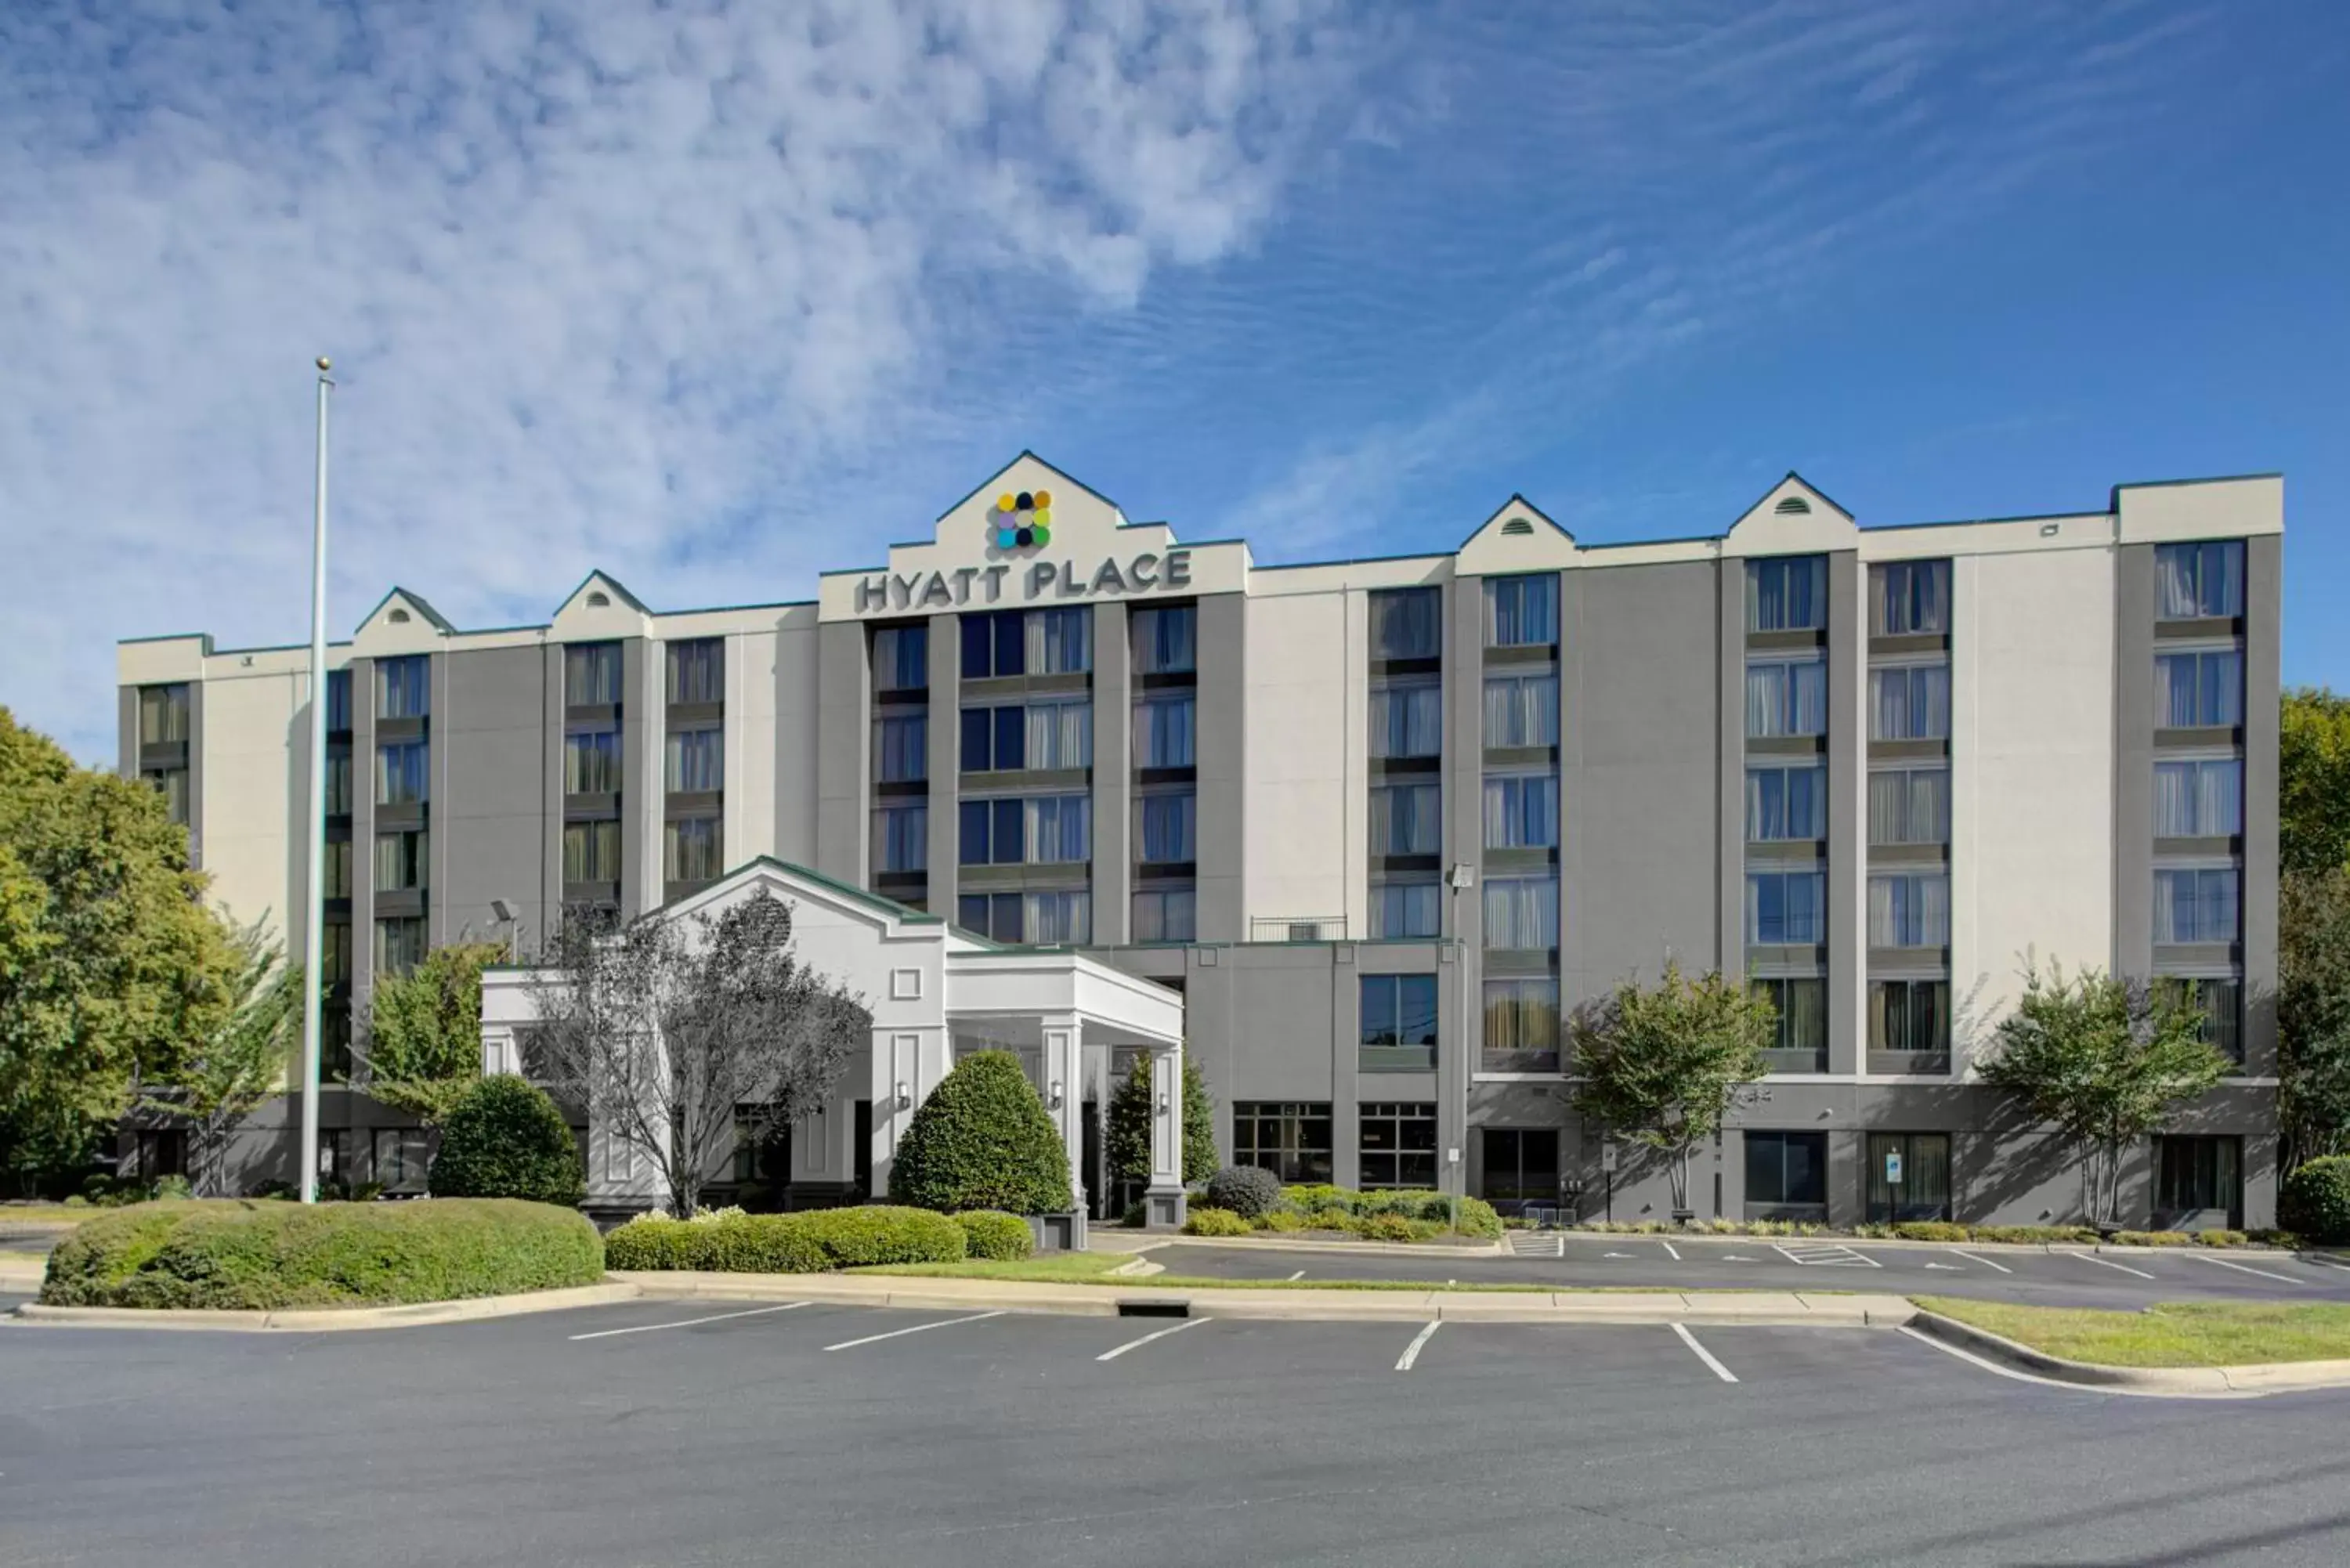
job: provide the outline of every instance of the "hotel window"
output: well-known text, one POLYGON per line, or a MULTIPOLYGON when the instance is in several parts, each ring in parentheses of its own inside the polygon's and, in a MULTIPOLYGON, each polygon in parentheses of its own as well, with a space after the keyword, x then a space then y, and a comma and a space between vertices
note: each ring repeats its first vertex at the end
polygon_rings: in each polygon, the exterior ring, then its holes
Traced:
POLYGON ((377 976, 403 976, 412 971, 423 959, 426 950, 426 922, 421 917, 380 918, 374 922, 375 937, 373 973, 377 976))
POLYGON ((1875 636, 1947 635, 1950 631, 1950 562, 1937 560, 1885 564, 1871 567, 1870 635, 1875 636))
POLYGON ((1485 643, 1488 647, 1546 646, 1558 642, 1558 579, 1555 573, 1487 578, 1484 585, 1485 643))
POLYGON ((1821 556, 1750 560, 1747 565, 1747 629, 1751 632, 1825 628, 1826 622, 1826 562, 1821 556))
POLYGON ((1233 1106, 1233 1164, 1272 1170, 1284 1183, 1327 1183, 1333 1179, 1334 1120, 1331 1102, 1235 1102, 1233 1106))
POLYGON ((1369 848, 1374 856, 1432 856, 1441 853, 1440 786, 1433 784, 1375 785, 1369 794, 1369 848))
POLYGON ((875 690, 885 692, 925 691, 928 685, 928 629, 926 622, 876 629, 873 636, 873 667, 875 690))
POLYGON ((327 762, 325 810, 328 815, 349 815, 352 810, 352 779, 351 753, 348 744, 329 745, 327 762))
POLYGON ((619 732, 612 731, 570 733, 565 737, 565 785, 567 795, 619 794, 623 775, 619 732))
POLYGON ((424 829, 382 833, 376 836, 373 886, 376 892, 423 890, 429 884, 429 835, 424 829))
POLYGON ((1559 1182, 1559 1130, 1555 1128, 1487 1127, 1480 1128, 1482 1147, 1482 1196, 1492 1201, 1518 1203, 1559 1201, 1563 1196, 1559 1182))
POLYGON ((1826 825, 1826 773, 1821 764, 1759 765, 1749 763, 1746 772, 1746 838, 1748 842, 1810 841, 1825 838, 1826 825))
POLYGON ((1085 891, 1024 892, 1020 897, 1025 942, 1040 945, 1081 945, 1090 940, 1090 895, 1085 891))
POLYGON ((1950 988, 1948 980, 1877 980, 1869 983, 1868 1051, 1888 1053, 1940 1053, 1949 1051, 1950 1033, 1950 988))
POLYGON ((351 969, 351 928, 348 920, 330 919, 323 924, 321 958, 322 983, 330 988, 349 981, 351 969))
POLYGON ((405 805, 424 803, 428 797, 428 744, 421 741, 383 744, 378 747, 376 802, 380 805, 405 805))
POLYGON ((1138 891, 1132 898, 1132 940, 1137 942, 1187 942, 1196 940, 1196 892, 1190 888, 1138 891))
POLYGON ((873 723, 875 777, 879 783, 920 782, 927 777, 927 716, 920 714, 877 719, 873 723))
POLYGON ((347 838, 328 839, 326 845, 326 857, 323 864, 323 896, 328 898, 347 899, 352 897, 352 859, 350 841, 347 838))
POLYGON ((1558 680, 1555 672, 1487 676, 1483 683, 1483 744, 1487 749, 1552 745, 1557 743, 1559 713, 1558 680))
POLYGON ((1827 1028, 1825 978, 1814 976, 1761 978, 1752 982, 1753 990, 1770 1000, 1775 1011, 1775 1033, 1770 1048, 1782 1051, 1809 1053, 1816 1056, 1826 1052, 1827 1028))
MULTIPOLYGON (((1487 774, 1483 780, 1483 846, 1490 849, 1508 849, 1554 847, 1558 844, 1559 815, 1559 784, 1555 773, 1521 774, 1487 774)), ((1427 853, 1438 852, 1433 843, 1427 853)))
POLYGON ((388 1191, 417 1194, 424 1190, 432 1146, 431 1132, 421 1128, 379 1127, 372 1130, 371 1178, 388 1191))
POLYGON ((1558 1072, 1561 1034, 1557 981, 1548 978, 1513 978, 1482 981, 1483 1019, 1482 1064, 1484 1070, 1546 1073, 1558 1072))
POLYGON ((665 789, 671 794, 717 793, 724 788, 723 730, 712 728, 672 732, 665 739, 665 789))
POLYGON ((1090 613, 1084 607, 1031 610, 962 616, 962 673, 965 680, 1025 674, 1079 673, 1090 670, 1090 613))
POLYGON ((713 638, 671 642, 666 646, 666 701, 671 704, 722 704, 724 700, 724 638, 713 638))
POLYGON ((2155 1137, 2156 1174, 2153 1209, 2159 1215, 2173 1216, 2199 1210, 2225 1212, 2232 1222, 2241 1212, 2241 1138, 2233 1136, 2189 1137, 2161 1134, 2155 1137))
POLYGON ((376 662, 377 717, 380 719, 417 719, 428 716, 430 707, 429 686, 429 659, 424 655, 380 659, 376 662))
POLYGON ((2230 618, 2244 614, 2244 544, 2241 541, 2213 541, 2160 545, 2156 552, 2158 596, 2158 618, 2164 620, 2230 618))
POLYGON ((926 871, 928 857, 928 815, 925 804, 883 806, 874 813, 874 857, 877 871, 883 873, 914 873, 926 871))
POLYGON ((1197 860, 1195 794, 1190 790, 1176 794, 1141 795, 1136 801, 1136 830, 1139 861, 1147 864, 1174 864, 1197 860))
POLYGON ((1870 739, 1884 741, 1947 739, 1950 732, 1950 670, 1946 662, 1923 665, 1875 667, 1869 670, 1870 739))
POLYGON ((1438 992, 1435 975, 1364 975, 1359 978, 1359 1071, 1432 1071, 1436 1067, 1438 992))
POLYGON ((2234 942, 2239 936, 2240 872, 2235 867, 2183 868, 2158 867, 2154 873, 2153 941, 2158 945, 2234 942))
POLYGON ((2232 757, 2223 759, 2164 761, 2155 763, 2154 833, 2157 837, 2218 837, 2242 833, 2242 761, 2232 757))
POLYGON ((567 883, 617 883, 620 878, 620 826, 616 820, 566 824, 562 842, 564 880, 567 883))
POLYGON ((2242 722, 2243 657, 2241 649, 2230 648, 2158 654, 2156 659, 2156 696, 2158 727, 2179 728, 2230 726, 2242 722))
POLYGON ((141 770, 140 778, 162 796, 169 822, 184 826, 190 822, 190 770, 182 767, 141 770))
POLYGON ((330 733, 348 733, 351 728, 351 672, 345 669, 329 671, 328 677, 328 727, 330 733))
POLYGON ((1867 774, 1867 841, 1872 845, 1948 844, 1950 837, 1950 773, 1946 766, 1908 769, 1874 769, 1867 774))
POLYGON ((1826 1199, 1826 1135, 1822 1132, 1776 1132, 1747 1131, 1743 1136, 1745 1157, 1745 1201, 1749 1205, 1825 1207, 1826 1199))
POLYGON ((1441 684, 1437 680, 1381 684, 1369 691, 1369 756, 1384 760, 1439 756, 1441 753, 1441 684))
POLYGON ((1825 735, 1826 726, 1826 665, 1816 654, 1780 659, 1748 659, 1746 670, 1746 735, 1751 738, 1765 738, 1825 735))
POLYGON ((1133 717, 1135 765, 1143 768, 1187 767, 1195 765, 1195 701, 1191 696, 1150 698, 1136 703, 1133 717))
POLYGON ((1436 1184, 1437 1157, 1437 1106, 1428 1102, 1363 1103, 1358 1113, 1358 1145, 1362 1189, 1432 1189, 1436 1184))
POLYGON ((1482 885, 1483 947, 1488 950, 1533 950, 1555 949, 1559 945, 1558 884, 1555 875, 1536 877, 1489 877, 1482 885))
POLYGON ((614 642, 570 644, 565 649, 565 700, 569 706, 608 706, 620 703, 623 665, 620 644, 614 642))
POLYGON ((1369 920, 1371 940, 1433 938, 1440 932, 1440 888, 1434 878, 1373 882, 1369 888, 1369 920))
POLYGON ((1376 660, 1435 658, 1440 654, 1440 592, 1432 587, 1372 591, 1368 596, 1370 657, 1376 660))
POLYGON ((1133 664, 1137 674, 1187 673, 1195 670, 1196 610, 1191 605, 1134 610, 1132 617, 1133 664))
POLYGON ((1088 860, 1090 852, 1089 798, 1084 794, 961 801, 958 806, 962 864, 1077 864, 1088 860))
POLYGON ((1949 878, 1946 874, 1875 874, 1867 881, 1867 945, 1873 949, 1937 948, 1949 944, 1949 878))
POLYGON ((165 744, 190 741, 191 688, 183 683, 140 687, 139 696, 140 741, 142 745, 165 744))
POLYGON ((2161 977, 2158 982, 2170 990, 2175 1002, 2203 1013, 2202 1038, 2231 1061, 2241 1064, 2243 1058, 2241 1033, 2242 981, 2235 977, 2161 977))
POLYGON ((963 772, 1010 771, 1023 769, 1073 769, 1091 766, 1092 710, 1091 699, 1080 698, 1073 701, 965 709, 962 712, 961 766, 963 772))
POLYGON ((1825 875, 1818 871, 1750 871, 1746 877, 1745 938, 1750 946, 1814 945, 1825 941, 1825 875))
POLYGON ((723 824, 716 818, 671 820, 664 825, 663 847, 663 878, 668 883, 711 881, 723 875, 723 824))

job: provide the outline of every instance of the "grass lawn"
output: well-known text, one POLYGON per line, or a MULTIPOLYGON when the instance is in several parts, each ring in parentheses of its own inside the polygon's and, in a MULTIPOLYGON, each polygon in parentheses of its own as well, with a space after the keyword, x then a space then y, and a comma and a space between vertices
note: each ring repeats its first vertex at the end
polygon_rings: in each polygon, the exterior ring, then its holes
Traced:
POLYGON ((109 1210, 101 1207, 38 1203, 0 1203, 0 1231, 21 1227, 33 1228, 71 1228, 109 1210))
POLYGON ((1987 1301, 1921 1296, 1914 1299, 1927 1309, 2064 1358, 2113 1366, 2145 1367, 2207 1366, 2350 1358, 2350 1303, 2162 1303, 2141 1312, 2051 1308, 1987 1301))
MULTIPOLYGON (((1672 1291, 1664 1287, 1565 1287, 1524 1282, 1470 1282, 1448 1285, 1442 1282, 1332 1279, 1300 1281, 1197 1277, 1167 1272, 1143 1276, 1116 1275, 1110 1272, 1131 1259, 1128 1255, 1083 1252, 1055 1252, 1019 1261, 974 1260, 949 1262, 867 1266, 845 1271, 848 1273, 942 1278, 987 1279, 1038 1282, 1097 1284, 1128 1289, 1388 1291, 1555 1293, 1709 1293, 1672 1291)), ((1843 1292, 1805 1292, 1809 1294, 1850 1293, 1843 1292)))

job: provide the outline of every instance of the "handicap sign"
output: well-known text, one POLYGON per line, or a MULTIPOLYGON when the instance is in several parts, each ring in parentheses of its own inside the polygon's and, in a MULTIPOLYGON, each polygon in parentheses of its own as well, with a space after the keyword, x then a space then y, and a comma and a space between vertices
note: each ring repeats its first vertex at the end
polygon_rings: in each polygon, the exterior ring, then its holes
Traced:
POLYGON ((1887 1151, 1885 1156, 1885 1178, 1887 1185, 1900 1185, 1903 1181, 1903 1157, 1899 1151, 1887 1151))

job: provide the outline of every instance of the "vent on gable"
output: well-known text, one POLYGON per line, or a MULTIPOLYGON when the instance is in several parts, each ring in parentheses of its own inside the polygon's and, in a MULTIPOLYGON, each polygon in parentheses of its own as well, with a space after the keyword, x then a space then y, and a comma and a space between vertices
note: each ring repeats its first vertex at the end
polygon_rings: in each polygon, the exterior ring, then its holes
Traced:
POLYGON ((1511 520, 1505 523, 1501 531, 1503 535, 1521 536, 1532 535, 1534 531, 1531 523, 1523 518, 1511 520))
POLYGON ((1792 495, 1783 498, 1775 504, 1774 513, 1781 515, 1809 514, 1812 509, 1807 500, 1800 496, 1792 495))
POLYGON ((405 624, 411 621, 410 612, 405 609, 395 607, 389 612, 387 619, 393 624, 405 624))
POLYGON ((608 607, 611 602, 608 595, 601 591, 595 591, 588 594, 586 603, 592 607, 608 607))

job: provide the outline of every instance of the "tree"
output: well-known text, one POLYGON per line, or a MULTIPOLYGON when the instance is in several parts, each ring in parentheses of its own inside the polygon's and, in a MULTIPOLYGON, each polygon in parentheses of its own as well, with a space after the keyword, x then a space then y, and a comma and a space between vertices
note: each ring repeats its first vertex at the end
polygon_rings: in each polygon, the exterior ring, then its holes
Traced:
POLYGON ((434 1198, 507 1198, 573 1207, 584 1198, 583 1172, 577 1141, 561 1111, 543 1090, 515 1075, 503 1074, 477 1080, 453 1097, 447 1110, 439 1147, 428 1170, 428 1189, 434 1198))
POLYGON ((1629 980, 1603 1002, 1579 1011, 1569 1024, 1575 1071, 1582 1076, 1575 1099, 1579 1110, 1633 1141, 1667 1156, 1674 1210, 1687 1214, 1690 1153, 1720 1128, 1742 1089, 1765 1072, 1764 1051, 1775 1036, 1777 1012, 1765 993, 1713 971, 1691 980, 1669 960, 1658 985, 1649 988, 1629 980))
POLYGON ((225 1196, 225 1158, 231 1135, 246 1116, 281 1090, 288 1057, 298 1038, 304 1002, 302 968, 284 964, 281 948, 264 919, 236 930, 231 941, 238 965, 229 983, 230 1008, 207 1035, 182 1051, 173 1075, 160 1087, 139 1095, 139 1108, 177 1120, 187 1130, 192 1188, 198 1196, 225 1196))
POLYGON ((501 943, 464 942, 433 949, 409 975, 380 977, 373 991, 362 1058, 367 1092, 378 1100, 417 1116, 428 1127, 440 1125, 456 1101, 482 1076, 481 977, 483 968, 507 958, 507 949, 501 943))
MULTIPOLYGON (((1103 1158, 1108 1180, 1146 1186, 1151 1179, 1150 1125, 1153 1103, 1150 1056, 1139 1054, 1114 1092, 1108 1109, 1103 1158)), ((1183 1061, 1182 1173, 1186 1184, 1203 1182, 1220 1168, 1214 1137, 1214 1103, 1195 1060, 1187 1053, 1183 1061)))
POLYGON ((1214 1136, 1214 1105, 1196 1060, 1186 1052, 1183 1059, 1182 1085, 1183 1178, 1187 1185, 1204 1182, 1220 1168, 1214 1136))
POLYGON ((1029 1215, 1064 1211, 1074 1204, 1066 1144, 1014 1054, 1002 1050, 982 1050, 964 1056, 916 1109, 898 1144, 890 1172, 889 1191, 895 1201, 950 1212, 988 1209, 1029 1215))
POLYGON ((2350 870, 2336 867, 2321 872, 2289 871, 2281 881, 2279 907, 2279 974, 2275 1004, 2278 1043, 2279 1110, 2286 1173, 2311 1159, 2350 1152, 2350 870))
POLYGON ((2038 1119, 2054 1125, 2080 1153, 2085 1215, 2092 1223, 2118 1223, 2120 1166, 2126 1150, 2165 1123, 2174 1107, 2212 1087, 2229 1064, 2203 1037, 2205 1013, 2174 988, 2114 977, 2092 967, 2067 978, 2058 964, 2044 973, 2027 957, 2024 989, 2012 1012, 2000 1023, 1978 1066, 1983 1079, 2011 1095, 2038 1119))
POLYGON ((205 878, 190 867, 187 830, 170 821, 161 796, 145 784, 75 765, 61 749, 0 708, 0 1164, 20 1170, 82 1163, 130 1106, 135 1083, 175 1078, 182 1043, 212 1039, 234 1009, 231 990, 241 963, 226 925, 203 904, 205 878))
POLYGON ((2324 688, 2304 688, 2289 691, 2282 701, 2279 794, 2281 868, 2286 872, 2320 873, 2350 865, 2350 700, 2324 688))
POLYGON ((798 962, 792 950, 792 909, 764 889, 716 914, 642 918, 610 931, 585 919, 565 921, 532 985, 536 1017, 526 1055, 548 1086, 587 1110, 592 1123, 646 1158, 668 1188, 672 1214, 690 1218, 711 1175, 741 1134, 764 1142, 802 1112, 822 1103, 853 1052, 869 1039, 870 1014, 859 998, 798 962))

